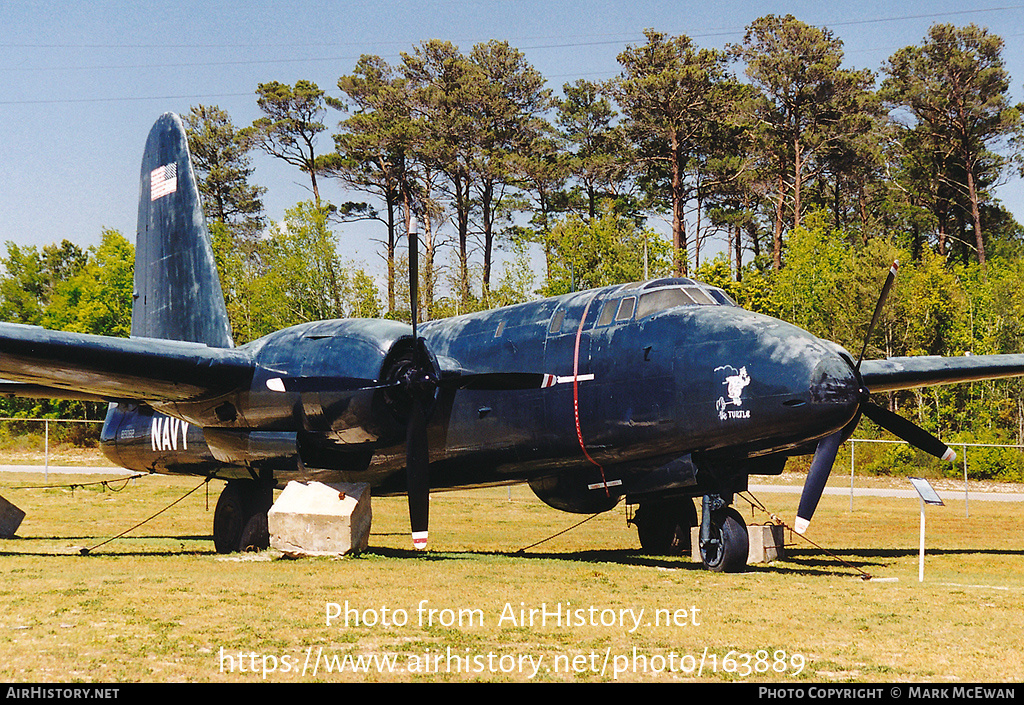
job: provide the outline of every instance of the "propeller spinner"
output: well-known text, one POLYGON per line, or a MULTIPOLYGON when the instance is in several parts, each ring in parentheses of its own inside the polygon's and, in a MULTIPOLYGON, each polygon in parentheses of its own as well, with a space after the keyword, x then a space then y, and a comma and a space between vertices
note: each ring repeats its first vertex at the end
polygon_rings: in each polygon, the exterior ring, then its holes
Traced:
MULTIPOLYGON (((861 400, 856 417, 850 427, 855 426, 862 413, 889 432, 916 447, 945 461, 954 462, 957 454, 940 440, 920 427, 888 410, 869 401, 870 391, 861 384, 861 400)), ((820 440, 815 451, 801 497, 794 528, 800 535, 805 533, 825 487, 847 429, 842 429, 820 440)), ((898 271, 898 262, 893 262, 876 306, 861 352, 853 369, 860 381, 860 367, 870 339, 898 271)))

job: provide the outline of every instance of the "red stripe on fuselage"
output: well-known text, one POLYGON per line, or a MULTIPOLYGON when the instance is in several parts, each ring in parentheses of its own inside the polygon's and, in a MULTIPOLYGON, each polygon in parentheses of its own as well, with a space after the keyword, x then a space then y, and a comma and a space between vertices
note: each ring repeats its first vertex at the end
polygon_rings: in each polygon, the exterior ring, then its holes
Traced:
POLYGON ((579 358, 581 337, 587 314, 591 304, 597 296, 595 294, 587 303, 584 309, 575 339, 573 370, 573 401, 575 422, 578 440, 582 451, 587 460, 597 467, 600 471, 606 496, 610 496, 608 486, 603 467, 592 458, 587 451, 582 434, 580 422, 578 390, 579 380, 579 358))

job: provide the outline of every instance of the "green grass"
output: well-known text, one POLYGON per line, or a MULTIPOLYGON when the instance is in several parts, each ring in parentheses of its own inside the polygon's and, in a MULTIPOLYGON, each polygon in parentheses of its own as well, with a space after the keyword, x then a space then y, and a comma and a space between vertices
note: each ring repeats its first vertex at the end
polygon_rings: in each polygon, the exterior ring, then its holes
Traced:
MULTIPOLYGON (((17 538, 0 542, 0 678, 10 681, 521 681, 779 681, 783 682, 1020 681, 1024 676, 1024 524, 1020 504, 972 500, 968 519, 961 501, 928 510, 925 580, 918 583, 919 501, 864 498, 823 497, 810 536, 827 551, 796 540, 785 560, 732 575, 711 574, 690 560, 643 556, 621 507, 521 554, 519 550, 565 529, 582 518, 549 509, 522 487, 493 489, 434 494, 431 507, 431 551, 412 552, 404 498, 374 498, 371 550, 356 558, 287 560, 268 554, 225 557, 214 554, 210 530, 219 485, 200 491, 128 535, 80 556, 79 547, 93 547, 155 513, 198 484, 195 478, 147 477, 118 492, 99 489, 12 489, 41 477, 6 475, 0 493, 28 513, 17 538), (324 662, 347 657, 395 658, 396 671, 327 672, 324 662), (582 610, 573 624, 520 623, 519 614, 542 608, 582 610), (347 604, 353 618, 326 623, 329 604, 347 604), (634 629, 629 615, 643 609, 641 625, 634 629), (654 615, 676 617, 673 624, 655 624, 654 615), (880 580, 863 581, 859 570, 880 580)), ((781 517, 792 517, 799 496, 763 493, 758 498, 781 517)), ((765 521, 740 504, 748 523, 765 521)))

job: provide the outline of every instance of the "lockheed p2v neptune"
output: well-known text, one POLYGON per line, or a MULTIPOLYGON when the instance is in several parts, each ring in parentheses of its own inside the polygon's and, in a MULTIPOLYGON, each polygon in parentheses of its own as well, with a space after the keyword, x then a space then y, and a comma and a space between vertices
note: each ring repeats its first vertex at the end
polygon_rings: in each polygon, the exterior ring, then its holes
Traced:
MULTIPOLYGON (((609 510, 623 500, 639 505, 634 518, 644 549, 663 554, 688 548, 690 528, 699 524, 693 498, 701 497, 700 554, 708 569, 738 571, 746 564, 747 532, 732 496, 746 489, 749 475, 780 473, 790 455, 814 454, 795 523, 797 531, 806 531, 842 441, 849 437, 862 414, 921 449, 947 459, 953 454, 940 440, 870 400, 869 393, 1024 374, 1024 355, 864 359, 790 324, 739 308, 722 290, 683 277, 612 286, 420 324, 368 319, 327 320, 293 326, 239 347, 234 346, 181 120, 169 112, 158 119, 148 137, 141 172, 131 337, 126 339, 60 332, 15 324, 0 323, 0 374, 8 380, 2 392, 22 396, 102 400, 110 403, 100 440, 109 458, 130 470, 203 476, 227 480, 215 510, 213 536, 217 551, 229 552, 267 543, 267 514, 275 488, 290 480, 369 482, 376 494, 407 494, 414 547, 426 547, 430 490, 527 482, 542 501, 567 512, 591 513, 609 510)), ((415 322, 416 238, 410 237, 410 282, 415 322)), ((896 272, 892 271, 881 293, 873 325, 896 272)))

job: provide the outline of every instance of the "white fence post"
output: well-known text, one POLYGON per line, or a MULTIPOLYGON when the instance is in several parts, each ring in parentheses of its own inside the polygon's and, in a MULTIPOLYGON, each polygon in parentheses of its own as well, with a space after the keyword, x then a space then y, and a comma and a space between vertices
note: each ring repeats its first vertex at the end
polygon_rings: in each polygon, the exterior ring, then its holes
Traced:
MULTIPOLYGON (((1024 445, 1012 444, 1001 444, 967 443, 961 442, 954 444, 961 446, 963 450, 963 476, 964 484, 965 516, 969 519, 969 486, 968 453, 968 447, 993 448, 1013 448, 1024 452, 1024 445)), ((858 439, 850 438, 851 460, 851 512, 853 505, 854 481, 854 442, 882 443, 898 443, 907 444, 907 441, 897 440, 869 439, 858 439)))
POLYGON ((963 448, 964 452, 963 468, 964 476, 965 498, 965 517, 969 519, 969 508, 968 485, 968 474, 967 451, 966 443, 963 448))
POLYGON ((44 477, 48 482, 49 460, 49 425, 51 421, 59 423, 70 423, 103 424, 105 420, 99 419, 77 419, 59 418, 55 419, 41 418, 0 417, 0 421, 4 422, 35 423, 42 423, 44 426, 44 477))
POLYGON ((853 512, 854 485, 855 451, 854 453, 855 444, 854 440, 850 438, 851 467, 850 465, 850 511, 853 512))

